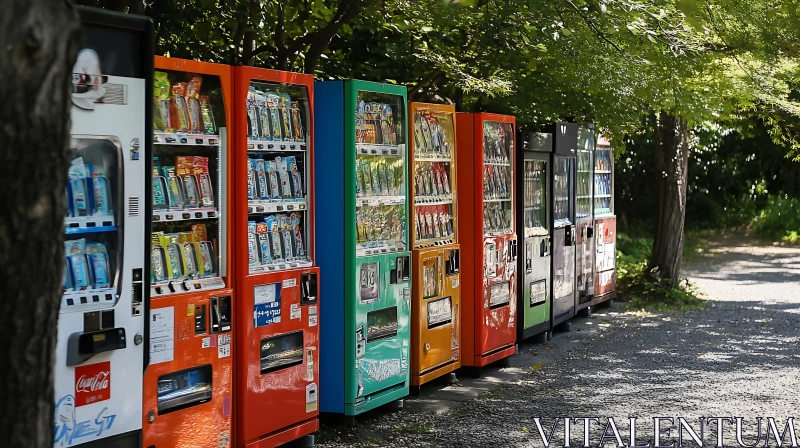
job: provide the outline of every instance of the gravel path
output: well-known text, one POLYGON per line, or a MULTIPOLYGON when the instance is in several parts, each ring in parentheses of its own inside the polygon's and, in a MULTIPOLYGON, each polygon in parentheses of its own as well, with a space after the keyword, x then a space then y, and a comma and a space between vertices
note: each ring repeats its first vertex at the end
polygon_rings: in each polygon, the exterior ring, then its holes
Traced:
MULTIPOLYGON (((521 354, 512 358, 512 368, 488 368, 481 380, 460 379, 457 385, 432 387, 422 391, 421 397, 409 399, 401 412, 376 412, 360 417, 355 429, 325 425, 318 438, 320 447, 376 446, 383 447, 539 447, 543 446, 532 418, 550 419, 560 416, 614 418, 625 441, 629 435, 628 417, 639 417, 639 438, 652 438, 652 416, 686 417, 698 429, 697 418, 704 416, 745 416, 747 442, 755 439, 755 417, 775 417, 781 430, 787 416, 797 416, 797 394, 800 384, 800 249, 777 248, 722 241, 710 244, 708 254, 685 266, 685 274, 698 284, 710 300, 706 310, 672 314, 629 313, 617 305, 573 322, 573 332, 556 334, 550 343, 521 345, 521 354)), ((582 446, 582 423, 573 423, 572 446, 582 446)), ((556 429, 556 445, 563 445, 563 421, 556 429)), ((603 427, 593 425, 591 438, 596 445, 603 427)), ((706 429, 705 440, 713 441, 715 424, 706 429)))

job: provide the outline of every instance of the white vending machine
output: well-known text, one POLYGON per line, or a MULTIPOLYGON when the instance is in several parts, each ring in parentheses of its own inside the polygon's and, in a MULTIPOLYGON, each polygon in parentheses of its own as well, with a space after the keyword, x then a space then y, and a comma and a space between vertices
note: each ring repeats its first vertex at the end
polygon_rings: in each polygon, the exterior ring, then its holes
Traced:
POLYGON ((73 70, 71 103, 71 160, 66 191, 68 207, 65 225, 63 293, 60 306, 54 380, 56 401, 54 436, 54 447, 75 446, 105 448, 139 447, 141 443, 143 365, 145 353, 145 295, 150 277, 146 267, 149 224, 146 218, 149 205, 148 170, 152 140, 153 56, 153 27, 149 18, 108 12, 95 9, 79 8, 85 40, 73 70))

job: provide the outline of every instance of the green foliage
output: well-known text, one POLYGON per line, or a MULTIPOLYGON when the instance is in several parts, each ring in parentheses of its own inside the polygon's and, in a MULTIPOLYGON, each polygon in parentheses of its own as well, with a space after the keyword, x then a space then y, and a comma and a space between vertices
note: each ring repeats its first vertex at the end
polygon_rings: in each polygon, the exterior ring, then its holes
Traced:
POLYGON ((651 274, 647 268, 647 261, 650 255, 652 244, 652 239, 646 238, 633 238, 624 233, 617 233, 617 253, 616 257, 617 269, 617 290, 619 297, 627 302, 627 308, 631 310, 664 311, 679 311, 697 309, 702 309, 705 303, 696 287, 684 278, 674 287, 669 279, 660 279, 651 274))
POLYGON ((782 241, 791 244, 797 244, 800 240, 799 236, 800 234, 800 199, 793 197, 784 194, 770 197, 767 205, 759 214, 754 221, 753 225, 753 229, 756 235, 776 241, 782 241))

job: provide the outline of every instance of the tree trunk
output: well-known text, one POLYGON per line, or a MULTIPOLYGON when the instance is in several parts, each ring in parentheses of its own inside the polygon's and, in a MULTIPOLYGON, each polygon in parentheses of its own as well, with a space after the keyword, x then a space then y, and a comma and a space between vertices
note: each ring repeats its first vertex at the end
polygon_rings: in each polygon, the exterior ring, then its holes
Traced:
POLYGON ((69 157, 71 73, 80 42, 79 18, 67 0, 5 0, 0 15, 0 89, 3 106, 0 110, 0 169, 4 192, 0 197, 0 339, 3 343, 0 355, 0 447, 52 448, 54 433, 54 395, 53 376, 58 312, 62 290, 64 255, 63 235, 66 210, 65 190, 69 157))
POLYGON ((655 143, 655 161, 659 192, 659 211, 653 248, 649 265, 652 272, 661 279, 668 279, 676 286, 680 279, 684 234, 684 224, 685 220, 688 160, 688 126, 686 120, 667 112, 661 112, 656 122, 655 143))

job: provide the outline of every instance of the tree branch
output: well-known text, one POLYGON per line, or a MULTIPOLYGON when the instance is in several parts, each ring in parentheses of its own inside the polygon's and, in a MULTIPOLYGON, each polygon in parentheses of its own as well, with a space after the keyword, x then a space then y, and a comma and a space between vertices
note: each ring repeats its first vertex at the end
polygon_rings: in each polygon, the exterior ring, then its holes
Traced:
POLYGON ((612 47, 624 57, 630 56, 624 51, 614 42, 607 37, 592 21, 585 17, 579 7, 572 2, 572 0, 568 0, 567 3, 569 3, 579 16, 586 24, 598 38, 605 42, 612 47))

